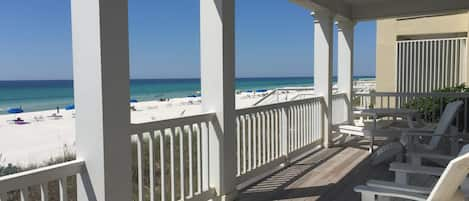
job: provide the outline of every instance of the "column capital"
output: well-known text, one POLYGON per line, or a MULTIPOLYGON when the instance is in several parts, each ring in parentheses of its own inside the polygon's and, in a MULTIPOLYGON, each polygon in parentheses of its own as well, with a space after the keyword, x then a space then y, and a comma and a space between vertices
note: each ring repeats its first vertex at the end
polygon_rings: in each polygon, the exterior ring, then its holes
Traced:
POLYGON ((329 11, 329 10, 322 9, 320 10, 315 10, 310 13, 311 16, 314 17, 314 22, 316 23, 323 19, 333 19, 335 15, 335 14, 329 11))
POLYGON ((337 19, 336 20, 336 24, 338 28, 338 31, 342 31, 344 29, 353 29, 357 23, 356 21, 347 19, 339 18, 337 19))

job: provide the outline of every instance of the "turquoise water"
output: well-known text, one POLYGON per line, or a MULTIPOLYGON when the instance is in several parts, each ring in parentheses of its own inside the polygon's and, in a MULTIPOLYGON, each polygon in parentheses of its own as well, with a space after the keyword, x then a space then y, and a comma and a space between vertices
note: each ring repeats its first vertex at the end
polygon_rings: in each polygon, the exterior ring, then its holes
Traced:
MULTIPOLYGON (((73 103, 73 82, 70 80, 46 80, 42 81, 0 81, 0 114, 4 114, 8 109, 14 107, 21 107, 27 112, 54 109, 58 106, 62 108, 73 103)), ((131 80, 131 98, 141 101, 156 100, 162 98, 184 97, 195 94, 198 91, 200 91, 200 79, 146 79, 144 80, 131 80)), ((240 91, 262 89, 272 89, 281 87, 296 86, 312 86, 314 80, 310 77, 297 77, 293 78, 240 78, 236 80, 236 89, 240 91)), ((365 76, 361 76, 354 79, 374 79, 374 77, 365 76)))

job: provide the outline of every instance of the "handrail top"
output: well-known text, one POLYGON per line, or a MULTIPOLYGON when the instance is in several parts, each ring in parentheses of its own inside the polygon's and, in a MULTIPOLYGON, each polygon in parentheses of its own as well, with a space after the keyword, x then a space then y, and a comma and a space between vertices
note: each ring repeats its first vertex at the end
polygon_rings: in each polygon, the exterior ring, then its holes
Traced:
POLYGON ((461 97, 469 96, 469 92, 420 92, 416 93, 408 92, 372 92, 368 93, 355 93, 352 95, 357 96, 449 96, 447 95, 454 96, 463 96, 461 97))
POLYGON ((314 90, 314 86, 310 86, 312 87, 290 87, 278 88, 271 91, 266 95, 254 103, 253 105, 256 106, 258 105, 265 100, 278 92, 283 91, 310 91, 314 90))
POLYGON ((74 160, 72 161, 66 162, 58 164, 35 169, 17 173, 0 177, 0 193, 4 193, 12 190, 16 190, 34 185, 42 184, 51 181, 56 180, 81 173, 85 164, 85 160, 74 160))
POLYGON ((313 97, 304 99, 289 101, 277 103, 269 104, 258 106, 254 106, 243 108, 236 110, 236 114, 239 115, 249 113, 249 112, 260 111, 268 109, 278 108, 292 105, 296 104, 305 103, 311 101, 315 101, 315 100, 323 98, 323 96, 317 95, 316 95, 313 97))
POLYGON ((192 115, 181 117, 169 119, 155 121, 135 124, 135 123, 130 124, 130 135, 140 134, 140 133, 144 132, 148 132, 162 129, 175 127, 177 126, 181 126, 198 122, 206 121, 210 121, 211 120, 215 117, 216 113, 214 112, 203 112, 205 113, 201 113, 194 115, 192 115))

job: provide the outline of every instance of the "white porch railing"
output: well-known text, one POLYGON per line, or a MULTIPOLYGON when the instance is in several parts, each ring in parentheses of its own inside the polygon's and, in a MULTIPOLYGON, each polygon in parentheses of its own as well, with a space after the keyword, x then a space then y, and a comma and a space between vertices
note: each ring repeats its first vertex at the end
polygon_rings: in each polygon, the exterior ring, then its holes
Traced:
POLYGON ((243 109, 237 111, 236 123, 237 127, 237 183, 241 184, 266 173, 284 163, 312 149, 322 138, 322 97, 316 97, 314 98, 306 99, 243 109))
POLYGON ((469 93, 455 92, 442 92, 420 93, 409 93, 387 92, 374 92, 367 94, 354 94, 352 101, 353 107, 357 109, 376 108, 412 108, 420 111, 423 119, 430 122, 437 122, 444 109, 445 106, 448 102, 456 100, 462 100, 464 104, 462 111, 456 118, 456 124, 460 130, 468 132, 469 116, 468 118, 469 106, 468 104, 469 100, 469 93))
MULTIPOLYGON (((212 180, 220 177, 219 172, 213 170, 210 157, 210 146, 217 140, 222 140, 223 135, 213 135, 209 132, 217 132, 217 121, 215 113, 210 113, 180 118, 140 124, 131 124, 129 139, 132 143, 132 170, 133 200, 139 201, 172 200, 187 200, 204 201, 216 198, 217 194, 214 190, 212 180)), ((323 138, 323 97, 318 97, 236 110, 236 140, 237 166, 236 186, 242 187, 266 176, 274 170, 282 169, 281 165, 295 160, 319 147, 323 138)), ((48 167, 16 174, 0 178, 0 201, 29 201, 32 187, 37 186, 41 201, 55 200, 48 197, 48 188, 47 183, 51 181, 58 181, 59 188, 59 200, 64 201, 68 200, 67 183, 67 177, 79 174, 84 166, 84 161, 74 161, 48 167)), ((75 188, 72 193, 77 193, 75 188)))
MULTIPOLYGON (((84 161, 77 160, 46 167, 23 172, 2 177, 0 177, 0 201, 11 201, 15 200, 27 201, 32 200, 49 201, 49 199, 54 200, 67 201, 69 200, 68 191, 70 177, 76 176, 77 174, 81 173, 84 166, 84 161), (56 188, 49 188, 54 187, 56 188)), ((75 186, 75 183, 70 185, 75 186)))
POLYGON ((141 124, 132 125, 131 131, 132 140, 136 142, 134 149, 133 160, 133 176, 134 190, 135 200, 141 201, 148 200, 209 200, 215 196, 214 190, 210 188, 209 179, 210 175, 209 142, 217 139, 209 139, 208 133, 215 119, 215 113, 210 113, 180 118, 141 124))

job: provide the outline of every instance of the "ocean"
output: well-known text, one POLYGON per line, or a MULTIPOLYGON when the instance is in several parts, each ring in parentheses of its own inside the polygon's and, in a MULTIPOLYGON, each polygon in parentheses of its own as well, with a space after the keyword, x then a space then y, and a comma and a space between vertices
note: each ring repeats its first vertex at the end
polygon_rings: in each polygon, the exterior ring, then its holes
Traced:
MULTIPOLYGON (((42 80, 38 81, 0 81, 0 114, 5 114, 9 108, 18 107, 22 107, 25 112, 37 111, 54 109, 58 107, 62 108, 69 104, 73 104, 73 80, 42 80)), ((136 79, 130 81, 130 88, 131 98, 141 101, 157 100, 161 98, 167 98, 184 97, 196 94, 200 89, 200 79, 136 79)), ((287 78, 242 78, 236 79, 236 90, 241 91, 261 89, 273 89, 282 87, 303 86, 312 86, 314 81, 312 77, 291 77, 287 78)), ((375 79, 371 76, 358 76, 353 79, 375 79)), ((337 78, 334 77, 334 83, 337 78)))

